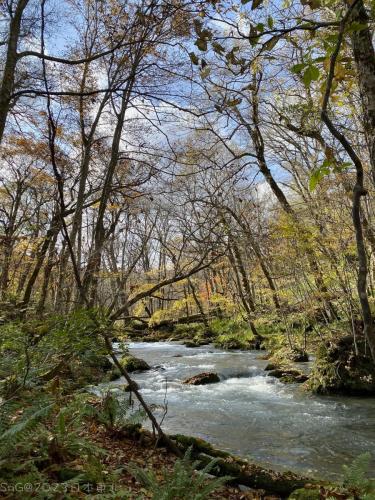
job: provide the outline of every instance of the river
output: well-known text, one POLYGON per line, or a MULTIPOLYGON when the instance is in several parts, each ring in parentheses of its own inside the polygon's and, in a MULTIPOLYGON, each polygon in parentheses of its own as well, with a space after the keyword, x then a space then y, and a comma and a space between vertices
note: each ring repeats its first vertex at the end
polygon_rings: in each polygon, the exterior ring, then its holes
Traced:
MULTIPOLYGON (((368 450, 375 458, 375 399, 338 397, 317 397, 304 392, 298 384, 285 385, 275 378, 267 376, 264 368, 268 361, 259 360, 260 351, 226 351, 207 346, 192 349, 175 342, 133 343, 129 345, 130 353, 147 361, 154 369, 132 375, 139 384, 143 395, 148 403, 159 405, 167 404, 167 411, 163 423, 163 429, 169 433, 181 433, 203 438, 221 448, 278 470, 288 469, 321 478, 336 479, 341 475, 342 465, 368 450), (200 386, 182 385, 185 378, 205 371, 213 371, 219 374, 221 381, 215 384, 200 386)), ((119 379, 110 385, 124 384, 124 379, 119 379)), ((163 414, 162 409, 156 409, 156 414, 160 419, 163 414)), ((375 460, 371 463, 375 471, 375 460)))

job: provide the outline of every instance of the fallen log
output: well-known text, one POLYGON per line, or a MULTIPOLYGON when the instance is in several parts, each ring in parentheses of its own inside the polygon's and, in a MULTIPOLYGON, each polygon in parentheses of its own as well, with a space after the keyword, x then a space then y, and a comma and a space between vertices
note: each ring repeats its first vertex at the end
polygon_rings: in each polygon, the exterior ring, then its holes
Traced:
MULTIPOLYGON (((280 498, 288 498, 294 491, 305 487, 312 488, 318 488, 325 485, 329 487, 328 483, 305 477, 290 471, 281 472, 272 470, 250 462, 246 460, 214 447, 205 440, 179 434, 173 435, 164 435, 175 444, 181 455, 184 455, 189 448, 191 448, 191 457, 199 461, 199 468, 202 468, 215 459, 215 468, 209 473, 218 477, 230 476, 230 483, 243 485, 252 489, 261 490, 268 495, 276 495, 280 498)), ((144 443, 148 443, 148 446, 155 445, 155 436, 149 431, 143 428, 139 424, 128 428, 132 431, 129 433, 134 439, 138 439, 144 443)), ((157 441, 157 445, 164 445, 162 438, 157 441)))
POLYGON ((316 481, 299 475, 289 471, 283 472, 274 471, 235 456, 231 454, 215 448, 210 444, 202 439, 177 434, 169 436, 177 445, 183 453, 191 446, 193 457, 199 460, 203 466, 207 465, 213 459, 217 460, 216 469, 210 473, 219 476, 231 476, 231 482, 243 485, 254 489, 263 490, 268 494, 276 494, 283 498, 288 497, 294 490, 302 488, 307 484, 311 484, 316 481))
POLYGON ((168 319, 162 320, 156 324, 152 325, 152 328, 156 330, 166 328, 171 328, 175 325, 179 324, 198 323, 202 323, 204 322, 204 318, 205 317, 200 314, 196 314, 194 315, 181 317, 176 319, 168 319))

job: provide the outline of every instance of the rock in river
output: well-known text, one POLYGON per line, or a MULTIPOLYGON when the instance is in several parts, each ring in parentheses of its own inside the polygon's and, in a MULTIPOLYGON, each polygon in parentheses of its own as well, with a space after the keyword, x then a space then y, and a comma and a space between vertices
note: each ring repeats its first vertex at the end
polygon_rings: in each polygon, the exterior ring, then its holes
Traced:
POLYGON ((184 384, 197 385, 203 385, 207 384, 216 383, 220 381, 220 379, 217 373, 211 372, 204 372, 202 373, 194 376, 187 379, 183 382, 184 384))

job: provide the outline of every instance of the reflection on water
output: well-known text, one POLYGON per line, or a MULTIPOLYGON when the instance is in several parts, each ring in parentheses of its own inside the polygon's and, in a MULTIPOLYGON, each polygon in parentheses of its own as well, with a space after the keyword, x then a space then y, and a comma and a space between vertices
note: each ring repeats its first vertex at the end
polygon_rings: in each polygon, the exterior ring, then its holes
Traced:
MULTIPOLYGON (((334 477, 342 471, 342 464, 350 462, 356 456, 368 450, 375 456, 375 399, 335 397, 317 397, 304 393, 298 385, 285 385, 276 379, 267 376, 263 369, 267 362, 257 359, 260 352, 227 352, 208 346, 197 348, 188 348, 177 343, 130 343, 131 353, 146 360, 149 364, 158 368, 134 375, 134 379, 140 384, 144 397, 149 403, 162 404, 167 400, 168 410, 163 425, 166 432, 191 434, 206 439, 222 448, 276 468, 286 468, 323 477, 334 477), (182 385, 180 381, 203 371, 215 371, 220 375, 221 383, 203 386, 182 385)), ((125 380, 121 379, 112 384, 123 384, 125 380)))

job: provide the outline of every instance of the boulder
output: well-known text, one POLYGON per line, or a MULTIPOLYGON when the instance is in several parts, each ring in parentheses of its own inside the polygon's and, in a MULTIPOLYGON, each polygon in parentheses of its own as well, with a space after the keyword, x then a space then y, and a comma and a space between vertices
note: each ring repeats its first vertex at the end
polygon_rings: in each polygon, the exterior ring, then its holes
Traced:
POLYGON ((375 396, 375 365, 369 354, 367 346, 363 335, 358 334, 357 341, 357 350, 354 344, 352 335, 342 337, 322 347, 318 353, 317 358, 310 377, 309 388, 314 392, 321 394, 342 394, 368 396, 375 396))
POLYGON ((220 379, 217 373, 211 372, 204 372, 202 373, 194 376, 187 379, 183 382, 184 384, 195 385, 204 385, 214 383, 216 383, 220 381, 220 379))
POLYGON ((272 376, 277 378, 281 380, 282 382, 287 383, 302 383, 307 381, 309 377, 303 373, 298 370, 285 368, 286 369, 280 368, 276 368, 278 369, 273 369, 269 371, 268 376, 272 376))
POLYGON ((195 347, 199 347, 203 344, 199 341, 191 340, 189 340, 184 343, 185 347, 189 347, 193 348, 195 347))
POLYGON ((266 371, 277 370, 277 365, 273 363, 268 363, 264 369, 266 371))
POLYGON ((123 368, 125 368, 128 372, 143 371, 151 369, 147 362, 142 359, 129 355, 125 355, 120 359, 120 363, 123 368))
MULTIPOLYGON (((147 362, 139 358, 129 355, 124 355, 119 361, 122 367, 126 369, 129 373, 137 371, 143 371, 151 369, 147 362)), ((116 366, 112 366, 112 370, 109 373, 109 381, 113 381, 121 377, 122 375, 120 371, 116 366)))
POLYGON ((105 354, 101 354, 103 355, 93 355, 88 357, 87 360, 87 364, 91 367, 93 367, 101 370, 105 372, 111 371, 113 367, 113 364, 105 354))
POLYGON ((307 362, 309 361, 309 357, 306 351, 305 351, 301 349, 295 348, 291 351, 290 358, 291 361, 296 363, 301 362, 307 362))

